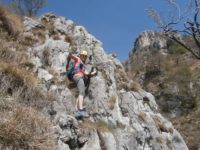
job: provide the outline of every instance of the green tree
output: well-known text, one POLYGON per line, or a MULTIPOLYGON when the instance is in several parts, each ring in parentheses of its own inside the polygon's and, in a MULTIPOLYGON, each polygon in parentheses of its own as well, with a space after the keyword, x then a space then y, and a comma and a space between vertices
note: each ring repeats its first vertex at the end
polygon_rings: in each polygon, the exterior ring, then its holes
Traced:
POLYGON ((200 59, 200 25, 199 18, 200 4, 200 0, 183 0, 183 2, 179 3, 175 0, 164 0, 168 3, 169 9, 168 13, 164 16, 157 12, 155 9, 151 8, 148 9, 147 12, 157 25, 164 33, 166 36, 182 46, 187 50, 193 54, 197 59, 200 59), (194 44, 193 45, 189 44, 188 40, 185 40, 182 35, 189 37, 190 37, 190 42, 191 40, 194 44), (183 4, 187 4, 184 7, 183 4))

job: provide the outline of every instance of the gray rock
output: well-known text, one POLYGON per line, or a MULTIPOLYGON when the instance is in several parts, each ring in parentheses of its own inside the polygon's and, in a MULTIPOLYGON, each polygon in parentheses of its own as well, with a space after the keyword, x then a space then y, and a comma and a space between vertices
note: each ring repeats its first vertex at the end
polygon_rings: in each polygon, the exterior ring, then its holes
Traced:
POLYGON ((33 29, 34 28, 41 28, 42 26, 39 21, 33 19, 28 17, 25 17, 24 20, 24 31, 27 32, 33 29))
POLYGON ((100 137, 101 141, 104 145, 105 149, 108 149, 117 150, 117 146, 114 136, 113 137, 112 133, 106 132, 100 132, 100 137))
POLYGON ((88 140, 85 144, 80 150, 101 150, 101 148, 99 138, 95 130, 91 130, 89 139, 88 140))
POLYGON ((49 74, 48 71, 47 71, 43 69, 40 69, 39 67, 38 72, 38 78, 41 79, 45 79, 43 80, 48 81, 52 79, 53 77, 53 75, 49 74))
MULTIPOLYGON (((45 91, 51 94, 54 100, 48 109, 49 115, 56 129, 55 135, 57 136, 58 150, 69 149, 92 150, 100 150, 104 148, 116 150, 122 150, 126 149, 133 150, 165 149, 188 149, 180 134, 174 129, 171 123, 158 113, 158 108, 153 95, 143 90, 138 91, 118 90, 115 76, 116 72, 119 68, 124 71, 124 68, 118 59, 112 56, 108 56, 102 47, 102 43, 93 36, 87 32, 85 28, 79 25, 75 25, 72 21, 66 20, 62 17, 58 17, 52 14, 46 14, 40 18, 37 22, 40 22, 44 19, 50 22, 54 25, 54 31, 60 36, 64 36, 61 34, 71 35, 75 41, 77 53, 81 50, 87 50, 89 54, 93 55, 93 63, 98 69, 98 75, 91 78, 88 93, 83 101, 90 116, 86 121, 78 122, 73 116, 76 96, 72 89, 69 88, 60 75, 61 73, 65 72, 66 60, 69 52, 68 50, 72 48, 70 44, 62 40, 53 40, 52 35, 48 35, 43 44, 35 45, 32 49, 27 52, 35 66, 35 69, 38 70, 38 78, 46 81, 41 83, 46 89, 45 91), (110 130, 110 132, 102 132, 100 128, 104 128, 110 130), (54 73, 50 74, 49 68, 54 73)), ((146 37, 137 42, 143 47, 148 47, 151 41, 157 34, 153 35, 150 39, 146 38, 153 33, 145 32, 146 37)), ((165 41, 160 41, 158 39, 154 46, 156 47, 165 48, 165 41)), ((39 28, 39 25, 32 23, 34 28, 39 28)), ((29 32, 31 27, 26 31, 29 32)))
POLYGON ((69 146, 60 140, 58 142, 58 150, 70 150, 69 146))

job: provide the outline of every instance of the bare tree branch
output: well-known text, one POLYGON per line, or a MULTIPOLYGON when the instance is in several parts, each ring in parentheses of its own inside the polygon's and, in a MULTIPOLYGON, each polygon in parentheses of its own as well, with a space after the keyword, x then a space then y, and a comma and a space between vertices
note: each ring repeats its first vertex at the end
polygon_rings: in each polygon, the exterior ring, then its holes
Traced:
POLYGON ((37 14, 40 8, 41 9, 47 2, 47 0, 11 0, 15 7, 12 9, 15 9, 15 12, 19 13, 20 15, 24 16, 24 15, 32 17, 33 16, 37 15, 37 14))
POLYGON ((173 11, 171 12, 167 19, 169 20, 162 20, 165 18, 161 18, 159 14, 154 10, 152 8, 149 12, 148 10, 147 12, 151 18, 153 18, 154 22, 157 18, 156 24, 158 22, 167 22, 164 24, 159 24, 159 28, 162 29, 162 30, 166 36, 182 46, 192 54, 195 58, 200 59, 200 24, 198 19, 199 19, 200 4, 200 0, 188 0, 187 6, 185 6, 186 8, 184 12, 181 12, 181 10, 180 5, 175 1, 177 0, 165 0, 169 3, 170 7, 172 7, 176 8, 178 13, 173 15, 170 14, 174 12, 173 11), (182 35, 181 36, 185 35, 190 37, 193 39, 195 46, 192 47, 187 44, 187 42, 183 41, 183 39, 176 36, 178 34, 182 35), (176 18, 173 16, 177 15, 177 19, 173 19, 176 18), (180 26, 180 25, 182 24, 182 30, 180 26))

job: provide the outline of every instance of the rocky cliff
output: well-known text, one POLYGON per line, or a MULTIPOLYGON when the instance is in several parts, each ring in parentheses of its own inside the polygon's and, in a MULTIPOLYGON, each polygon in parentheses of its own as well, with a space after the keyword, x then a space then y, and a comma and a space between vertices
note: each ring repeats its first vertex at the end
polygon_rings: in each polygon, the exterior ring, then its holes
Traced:
MULTIPOLYGON (((111 55, 106 54, 103 48, 101 47, 102 43, 93 36, 83 27, 63 17, 58 17, 52 14, 46 14, 35 20, 28 18, 24 18, 24 31, 18 37, 13 39, 1 38, 1 44, 4 45, 1 51, 0 73, 1 79, 0 85, 1 93, 1 116, 0 126, 4 132, 0 130, 0 137, 1 149, 40 149, 73 150, 77 149, 84 150, 141 150, 155 149, 172 150, 186 150, 188 149, 182 137, 173 126, 171 122, 164 118, 159 112, 154 96, 150 93, 143 90, 134 82, 128 78, 120 61, 115 58, 111 55), (75 109, 75 90, 62 74, 65 70, 66 60, 70 49, 74 48, 78 52, 83 49, 93 56, 93 63, 98 69, 98 75, 92 78, 89 87, 88 94, 85 98, 84 103, 90 116, 89 118, 82 121, 77 121, 73 116, 75 109)), ((4 28, 0 34, 8 35, 4 28)), ((143 45, 149 44, 147 40, 143 45)))
MULTIPOLYGON (((194 124, 198 124, 199 120, 197 116, 198 116, 199 112, 199 92, 200 87, 199 80, 199 72, 200 70, 199 65, 199 61, 194 58, 188 51, 179 45, 168 39, 161 32, 155 31, 145 31, 140 34, 135 42, 134 47, 130 53, 129 57, 125 64, 126 69, 132 79, 139 82, 145 90, 152 93, 156 98, 156 100, 162 113, 166 115, 173 120, 175 124, 179 129, 184 136, 191 149, 198 149, 199 138, 197 138, 199 134, 198 127, 194 124), (194 120, 188 124, 186 118, 194 120)), ((189 41, 190 37, 179 37, 184 38, 189 41)))

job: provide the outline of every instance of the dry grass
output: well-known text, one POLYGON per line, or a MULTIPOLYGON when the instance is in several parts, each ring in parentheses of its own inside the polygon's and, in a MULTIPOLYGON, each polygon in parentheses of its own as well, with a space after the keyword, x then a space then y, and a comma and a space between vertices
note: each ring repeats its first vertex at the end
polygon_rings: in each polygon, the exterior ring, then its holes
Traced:
POLYGON ((112 95, 114 96, 111 96, 108 102, 108 105, 111 110, 113 110, 116 102, 116 96, 112 95))
POLYGON ((42 60, 45 65, 49 65, 50 62, 49 61, 50 52, 48 47, 45 47, 43 51, 42 56, 43 57, 42 60))
POLYGON ((137 91, 141 90, 141 85, 140 87, 139 83, 135 82, 129 82, 131 83, 120 81, 118 81, 117 84, 117 89, 120 89, 118 90, 123 89, 127 91, 137 91))
POLYGON ((197 150, 200 142, 200 109, 200 103, 198 103, 196 109, 195 109, 192 111, 186 116, 187 115, 179 117, 178 117, 173 120, 173 124, 175 127, 181 134, 186 142, 187 145, 190 150, 197 150))
POLYGON ((27 54, 23 51, 13 51, 8 48, 10 47, 2 47, 2 49, 0 49, 0 59, 5 61, 8 62, 14 62, 18 64, 21 64, 28 63, 29 58, 27 54))
MULTIPOLYGON (((30 87, 34 87, 33 88, 37 86, 37 80, 34 76, 33 74, 32 74, 26 70, 21 68, 18 68, 18 66, 14 64, 10 63, 5 63, 7 62, 0 61, 0 70, 1 74, 3 74, 9 78, 9 77, 16 81, 15 84, 13 81, 13 87, 17 87, 21 85, 26 85, 30 87)), ((10 81, 12 81, 11 79, 10 81)))
POLYGON ((55 139, 53 133, 52 125, 48 118, 47 118, 42 114, 31 108, 27 107, 15 107, 12 114, 10 115, 4 115, 2 119, 5 121, 0 122, 0 132, 1 144, 5 146, 11 146, 17 149, 44 150, 51 150, 55 149, 55 142, 54 144, 55 139))
POLYGON ((71 45, 69 46, 75 46, 76 44, 75 39, 70 35, 66 35, 65 37, 65 41, 71 45))
POLYGON ((130 83, 130 80, 127 74, 123 69, 123 68, 118 67, 120 68, 116 69, 115 70, 115 75, 114 75, 117 85, 117 89, 124 89, 128 91, 138 91, 142 88, 141 87, 137 82, 131 81, 130 83))
POLYGON ((19 43, 19 44, 24 46, 25 48, 25 46, 30 47, 32 47, 34 44, 39 43, 40 40, 36 37, 31 34, 25 34, 20 38, 19 43))
POLYGON ((49 103, 49 101, 47 101, 48 97, 45 93, 44 94, 39 86, 39 82, 35 76, 25 69, 19 68, 15 65, 14 64, 2 62, 0 60, 0 74, 1 80, 0 89, 4 90, 3 92, 7 93, 9 90, 10 92, 9 93, 12 93, 12 97, 13 96, 20 101, 19 102, 23 103, 29 106, 33 106, 39 109, 41 109, 49 103))
POLYGON ((153 118, 155 122, 156 126, 158 130, 158 131, 163 132, 169 133, 173 133, 173 129, 171 127, 167 128, 165 124, 164 125, 164 121, 163 123, 157 116, 154 116, 153 118))
MULTIPOLYGON (((12 108, 13 103, 12 99, 8 94, 1 92, 0 95, 0 112, 4 112, 5 111, 13 109, 12 108)), ((2 118, 2 113, 1 116, 2 118)))
POLYGON ((129 90, 134 91, 138 91, 142 89, 139 83, 133 81, 133 83, 132 81, 129 85, 129 90))
POLYGON ((52 35, 52 38, 55 40, 61 40, 60 36, 58 35, 60 34, 56 34, 52 35))
POLYGON ((146 120, 146 115, 147 117, 146 113, 142 112, 139 112, 138 114, 138 118, 143 121, 145 122, 146 120))
POLYGON ((164 141, 162 137, 157 137, 155 138, 157 143, 162 144, 164 144, 164 141))
POLYGON ((156 125, 158 129, 162 132, 164 132, 168 133, 169 131, 167 127, 165 126, 166 125, 160 122, 157 122, 156 125))
POLYGON ((122 82, 117 82, 117 88, 118 90, 125 89, 123 90, 128 90, 128 83, 124 82, 120 81, 122 82))
POLYGON ((2 23, 2 27, 7 31, 9 35, 16 36, 23 31, 23 28, 22 19, 18 16, 14 14, 13 14, 10 12, 8 10, 5 6, 0 5, 0 20, 2 23))
POLYGON ((88 120, 85 120, 84 122, 80 124, 80 127, 84 129, 95 129, 100 132, 112 132, 113 128, 114 127, 112 127, 108 124, 105 122, 100 120, 97 122, 92 122, 88 120))
POLYGON ((114 76, 115 74, 115 79, 120 82, 122 81, 123 82, 128 82, 129 81, 128 77, 126 73, 123 69, 119 67, 120 68, 115 69, 115 73, 114 76))
POLYGON ((45 30, 41 28, 42 29, 35 28, 37 29, 33 29, 32 32, 34 36, 38 38, 40 43, 44 43, 45 41, 45 30))
POLYGON ((55 76, 59 76, 58 72, 54 69, 49 67, 48 70, 48 72, 54 76, 55 78, 55 76))

